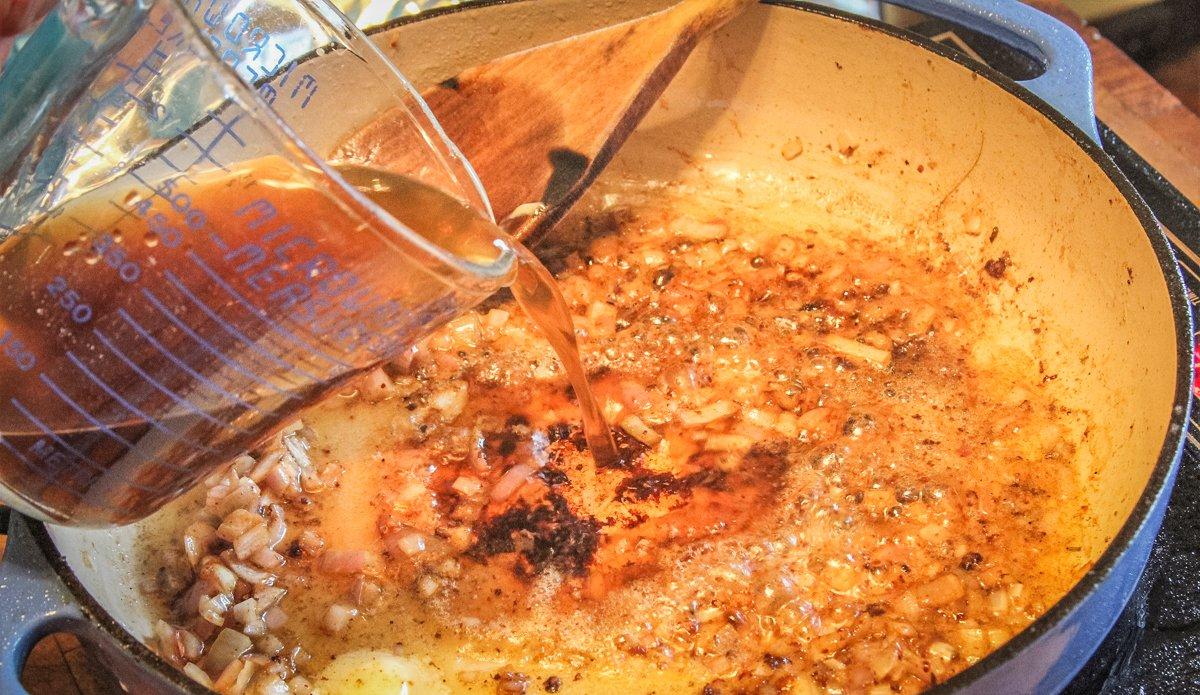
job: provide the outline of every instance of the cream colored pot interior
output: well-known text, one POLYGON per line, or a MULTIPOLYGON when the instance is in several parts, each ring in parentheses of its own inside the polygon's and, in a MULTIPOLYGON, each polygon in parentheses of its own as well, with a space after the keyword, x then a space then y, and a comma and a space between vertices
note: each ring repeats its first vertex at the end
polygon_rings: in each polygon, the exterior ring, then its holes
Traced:
MULTIPOLYGON (((1171 413, 1176 367, 1175 336, 1167 286, 1140 223, 1116 187, 1070 137, 1016 97, 960 65, 875 30, 809 12, 760 5, 701 46, 605 177, 662 180, 742 177, 776 185, 777 204, 800 225, 902 237, 914 244, 937 244, 970 269, 1008 253, 1012 261, 1007 284, 991 298, 1004 313, 976 357, 1002 361, 1014 350, 1036 355, 1064 403, 1090 415, 1094 424, 1083 436, 1079 474, 1089 481, 1093 518, 1079 544, 1092 559, 1106 548, 1138 499, 1159 456, 1171 413), (788 160, 781 151, 798 143, 802 153, 788 160)), ((422 87, 447 78, 468 65, 654 7, 644 2, 599 4, 542 0, 449 14, 379 34, 379 45, 422 87)), ((128 560, 136 528, 97 532, 52 530, 53 537, 89 591, 135 634, 148 634, 152 620, 141 606, 128 560)), ((526 86, 546 96, 538 108, 553 108, 554 96, 538 85, 526 86)))

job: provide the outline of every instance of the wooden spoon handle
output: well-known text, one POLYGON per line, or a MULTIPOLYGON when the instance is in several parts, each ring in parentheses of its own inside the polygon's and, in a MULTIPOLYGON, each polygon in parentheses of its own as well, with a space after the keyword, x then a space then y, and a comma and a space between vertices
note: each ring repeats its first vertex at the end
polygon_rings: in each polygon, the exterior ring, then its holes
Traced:
MULTIPOLYGON (((699 41, 756 0, 684 0, 664 10, 633 20, 504 56, 469 69, 422 94, 444 129, 472 163, 489 194, 497 218, 503 220, 517 210, 517 219, 506 220, 506 227, 534 241, 552 226, 583 193, 654 104, 699 41)), ((367 161, 372 166, 405 174, 421 163, 411 158, 418 145, 400 140, 405 131, 394 124, 403 114, 382 116, 342 144, 335 157, 349 161, 367 161)))
POLYGON ((681 40, 696 40, 718 28, 742 12, 747 7, 759 0, 684 0, 665 11, 680 28, 681 40))
MULTIPOLYGON (((636 89, 611 92, 605 97, 613 108, 606 128, 597 128, 590 147, 572 147, 573 151, 582 154, 586 164, 573 184, 541 200, 520 205, 510 213, 505 225, 523 243, 534 244, 556 224, 608 164, 616 152, 645 116, 679 70, 699 41, 759 0, 683 0, 674 6, 649 16, 595 32, 613 34, 625 26, 625 35, 611 38, 607 50, 618 55, 633 46, 644 46, 656 60, 647 60, 642 73, 627 72, 625 77, 636 84, 636 89)), ((590 113, 589 117, 598 120, 599 113, 590 113)), ((614 56, 611 62, 619 62, 620 58, 614 56)))

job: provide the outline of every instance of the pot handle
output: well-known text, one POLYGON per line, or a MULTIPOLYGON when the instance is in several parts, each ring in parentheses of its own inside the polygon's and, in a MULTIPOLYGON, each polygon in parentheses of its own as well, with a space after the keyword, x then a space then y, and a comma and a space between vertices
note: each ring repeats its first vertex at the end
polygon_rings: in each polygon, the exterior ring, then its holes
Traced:
POLYGON ((37 547, 26 520, 13 511, 8 528, 7 544, 0 565, 0 692, 28 695, 20 681, 22 666, 33 647, 43 636, 65 630, 93 640, 95 630, 37 547))
POLYGON ((1079 127, 1092 141, 1100 142, 1096 121, 1092 79, 1092 62, 1090 50, 1084 40, 1072 29, 1058 20, 1026 5, 1018 0, 886 0, 886 2, 945 20, 983 34, 1043 61, 1046 70, 1043 74, 1021 84, 1079 127))

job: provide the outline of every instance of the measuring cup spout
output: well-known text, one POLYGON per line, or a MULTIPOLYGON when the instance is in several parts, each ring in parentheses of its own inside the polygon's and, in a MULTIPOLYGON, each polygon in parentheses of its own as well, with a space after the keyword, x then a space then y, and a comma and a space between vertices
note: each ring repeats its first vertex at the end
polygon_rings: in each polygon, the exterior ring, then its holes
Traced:
MULTIPOLYGON (((0 178, 0 192, 6 191, 16 177, 16 170, 23 164, 29 167, 45 153, 31 151, 39 134, 48 128, 83 94, 107 59, 131 38, 148 6, 143 0, 63 0, 60 4, 46 16, 19 51, 11 57, 0 74, 0 178)), ((14 226, 0 216, 0 235, 5 225, 14 226)))

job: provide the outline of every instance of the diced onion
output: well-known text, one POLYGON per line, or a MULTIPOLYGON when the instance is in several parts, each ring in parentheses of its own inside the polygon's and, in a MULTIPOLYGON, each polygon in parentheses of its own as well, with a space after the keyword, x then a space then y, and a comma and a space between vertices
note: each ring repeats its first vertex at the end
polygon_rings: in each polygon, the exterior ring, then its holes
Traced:
POLYGON ((249 637, 235 630, 227 628, 221 630, 208 652, 205 662, 205 667, 209 673, 219 673, 223 676, 227 667, 251 649, 253 645, 249 637))
POLYGON ((369 552, 362 550, 329 550, 322 555, 319 564, 319 570, 331 574, 354 574, 363 570, 369 558, 369 552))
POLYGON ((620 421, 620 427, 631 436, 648 446, 656 446, 662 439, 662 435, 650 427, 639 417, 635 415, 628 415, 620 421))
POLYGON ((842 336, 834 335, 828 335, 823 338, 825 345, 842 356, 859 361, 867 362, 881 368, 886 368, 890 366, 892 359, 892 353, 842 336))
POLYGON ((525 484, 536 470, 531 466, 523 463, 514 465, 503 474, 493 487, 490 494, 493 501, 504 501, 525 484))
POLYGON ((183 672, 194 681, 204 687, 213 688, 213 680, 199 666, 194 663, 188 663, 183 668, 183 672))
POLYGON ((286 624, 288 617, 285 611, 278 606, 274 606, 266 611, 262 617, 267 627, 272 630, 276 630, 286 624))
POLYGON ((329 606, 322 620, 322 627, 327 631, 334 634, 342 632, 348 625, 351 619, 358 615, 358 611, 356 608, 338 603, 329 606))

